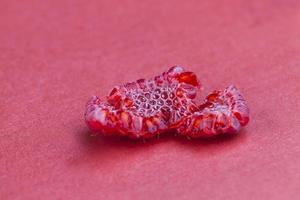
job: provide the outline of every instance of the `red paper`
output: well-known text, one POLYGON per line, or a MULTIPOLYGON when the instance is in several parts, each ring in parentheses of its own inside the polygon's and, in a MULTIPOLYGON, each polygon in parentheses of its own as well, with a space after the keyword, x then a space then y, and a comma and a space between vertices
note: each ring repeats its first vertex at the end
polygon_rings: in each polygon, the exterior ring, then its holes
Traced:
POLYGON ((0 199, 281 199, 297 199, 300 194, 300 114, 300 2, 291 0, 273 1, 269 0, 243 1, 170 1, 153 0, 139 1, 128 0, 92 1, 17 1, 5 0, 0 2, 0 173, 0 199), (144 77, 149 78, 176 64, 196 72, 204 87, 202 98, 213 89, 222 89, 231 84, 235 84, 248 102, 251 113, 251 122, 237 137, 189 140, 171 134, 144 143, 123 138, 90 137, 83 116, 86 102, 93 93, 104 97, 114 85, 144 77))

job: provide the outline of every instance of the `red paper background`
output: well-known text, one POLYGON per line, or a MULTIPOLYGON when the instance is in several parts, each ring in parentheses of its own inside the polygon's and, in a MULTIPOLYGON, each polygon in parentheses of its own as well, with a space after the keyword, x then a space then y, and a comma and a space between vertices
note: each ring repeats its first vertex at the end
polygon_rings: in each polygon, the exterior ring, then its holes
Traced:
POLYGON ((236 0, 208 1, 193 0, 185 1, 140 0, 78 1, 70 0, 28 1, 1 0, 0 5, 0 184, 0 199, 296 199, 300 194, 300 101, 300 2, 296 0, 271 0, 241 1, 236 0), (143 143, 120 138, 89 137, 83 118, 85 103, 92 94, 105 95, 113 85, 143 77, 151 77, 175 64, 179 64, 197 73, 205 87, 203 96, 213 89, 224 88, 232 82, 239 88, 248 102, 251 110, 251 123, 238 136, 230 138, 224 137, 211 140, 188 140, 170 135, 143 143))

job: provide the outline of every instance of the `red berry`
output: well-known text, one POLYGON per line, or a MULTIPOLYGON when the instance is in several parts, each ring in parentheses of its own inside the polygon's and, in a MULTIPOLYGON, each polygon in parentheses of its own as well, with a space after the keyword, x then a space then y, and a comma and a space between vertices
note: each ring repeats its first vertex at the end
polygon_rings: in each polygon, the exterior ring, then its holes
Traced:
POLYGON ((228 133, 236 133, 240 130, 241 126, 245 126, 249 121, 249 110, 247 106, 245 101, 237 89, 233 86, 229 86, 223 91, 215 91, 208 95, 204 103, 199 106, 199 110, 188 116, 183 120, 178 127, 179 134, 184 135, 191 137, 208 137, 221 134, 228 133))
POLYGON ((91 130, 108 135, 118 134, 116 135, 124 135, 135 138, 147 138, 152 137, 176 126, 181 119, 190 115, 198 108, 192 100, 196 97, 197 91, 201 86, 196 76, 193 72, 189 72, 178 66, 174 66, 162 74, 151 79, 139 79, 137 81, 114 87, 107 98, 107 102, 101 101, 98 97, 94 97, 89 101, 85 115, 86 121, 91 130))
POLYGON ((239 92, 234 86, 229 86, 223 91, 215 91, 208 95, 203 104, 197 105, 194 100, 200 87, 199 80, 193 72, 185 71, 182 67, 174 66, 162 74, 151 79, 142 79, 114 87, 104 102, 94 95, 88 103, 85 115, 86 123, 92 131, 106 135, 121 135, 133 138, 149 138, 162 133, 170 129, 175 129, 182 135, 193 137, 208 137, 228 133, 236 133, 240 130, 241 126, 245 126, 249 121, 249 110, 244 99, 239 92))

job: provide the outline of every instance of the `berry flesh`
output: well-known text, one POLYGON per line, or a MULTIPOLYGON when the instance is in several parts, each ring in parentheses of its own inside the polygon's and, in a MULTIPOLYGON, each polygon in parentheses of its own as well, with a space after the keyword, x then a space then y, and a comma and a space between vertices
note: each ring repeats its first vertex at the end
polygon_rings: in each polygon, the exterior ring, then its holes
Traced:
POLYGON ((206 98, 205 102, 199 106, 199 110, 190 115, 184 119, 178 127, 179 134, 184 135, 191 137, 209 137, 221 134, 233 134, 238 132, 242 126, 245 126, 249 121, 249 110, 244 99, 243 98, 235 87, 231 85, 223 91, 215 91, 210 94, 206 98))
POLYGON ((249 120, 249 110, 245 101, 237 89, 233 86, 229 86, 223 91, 215 91, 207 96, 203 104, 199 105, 194 100, 201 87, 200 83, 196 75, 192 72, 187 71, 176 65, 160 75, 150 79, 142 79, 114 87, 104 102, 96 96, 92 97, 87 104, 85 115, 85 119, 88 126, 93 132, 105 135, 115 135, 126 136, 132 138, 150 138, 165 132, 171 129, 176 130, 181 135, 192 137, 209 137, 221 134, 231 134, 236 133, 240 130, 241 126, 245 126, 249 120))
POLYGON ((139 79, 137 81, 114 87, 107 98, 106 103, 95 96, 88 102, 85 116, 88 126, 95 132, 100 132, 105 135, 125 135, 134 138, 150 138, 174 127, 182 119, 190 115, 198 109, 197 105, 192 101, 196 96, 197 92, 200 88, 200 84, 196 76, 193 72, 189 72, 178 66, 174 66, 162 74, 151 79, 139 79))

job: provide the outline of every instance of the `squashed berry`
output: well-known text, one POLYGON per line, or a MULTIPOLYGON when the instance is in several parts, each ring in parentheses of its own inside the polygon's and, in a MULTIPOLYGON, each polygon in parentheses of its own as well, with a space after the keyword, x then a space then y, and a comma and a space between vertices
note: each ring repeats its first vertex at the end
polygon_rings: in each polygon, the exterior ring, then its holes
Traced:
POLYGON ((150 79, 142 79, 114 87, 105 100, 102 100, 96 96, 92 97, 87 104, 85 115, 85 119, 88 126, 93 132, 105 135, 115 135, 126 136, 132 138, 150 138, 163 133, 171 129, 176 130, 179 134, 194 138, 195 137, 208 137, 228 133, 228 134, 237 133, 241 127, 247 125, 249 118, 249 110, 244 99, 239 92, 234 86, 229 86, 223 91, 215 91, 207 96, 203 104, 199 105, 194 100, 201 87, 200 83, 195 73, 184 70, 182 67, 175 66, 160 75, 150 79))

